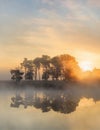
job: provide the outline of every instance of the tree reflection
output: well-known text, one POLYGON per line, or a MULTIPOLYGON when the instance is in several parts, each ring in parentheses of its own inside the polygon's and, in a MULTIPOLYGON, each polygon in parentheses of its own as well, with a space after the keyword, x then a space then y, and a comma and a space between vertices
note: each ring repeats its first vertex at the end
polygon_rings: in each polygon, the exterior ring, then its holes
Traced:
POLYGON ((63 92, 65 91, 61 91, 59 90, 54 92, 48 91, 35 91, 37 90, 31 91, 27 90, 26 92, 25 90, 23 96, 22 93, 20 91, 16 93, 14 97, 11 98, 11 107, 14 107, 19 108, 20 105, 23 105, 25 109, 26 108, 29 106, 34 107, 38 109, 41 109, 43 113, 44 112, 47 112, 51 110, 62 113, 70 113, 76 110, 77 105, 78 107, 78 102, 81 100, 78 98, 74 98, 74 96, 69 93, 63 92))
POLYGON ((11 98, 12 101, 11 106, 12 107, 19 107, 22 103, 23 105, 23 99, 20 95, 16 95, 16 96, 11 98))

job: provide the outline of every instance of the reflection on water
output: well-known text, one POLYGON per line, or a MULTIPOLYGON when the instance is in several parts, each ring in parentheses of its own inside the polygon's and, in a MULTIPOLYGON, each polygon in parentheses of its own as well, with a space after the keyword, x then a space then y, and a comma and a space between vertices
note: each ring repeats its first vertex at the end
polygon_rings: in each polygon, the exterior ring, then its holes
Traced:
POLYGON ((30 106, 34 107, 38 109, 40 108, 42 111, 43 112, 47 112, 51 110, 51 109, 58 112, 65 113, 69 113, 75 111, 76 107, 77 106, 80 99, 75 99, 75 97, 74 97, 69 93, 67 93, 63 91, 53 91, 55 92, 49 91, 39 91, 33 90, 33 92, 29 90, 25 91, 24 92, 24 96, 21 96, 21 93, 18 91, 15 96, 11 98, 12 102, 11 103, 11 107, 15 107, 19 108, 20 105, 23 105, 25 109, 26 108, 29 106, 30 106))
POLYGON ((1 111, 0 112, 0 121, 3 123, 0 123, 0 130, 52 130, 66 130, 100 130, 100 123, 99 125, 100 119, 99 113, 100 111, 100 96, 99 92, 100 92, 99 88, 93 89, 93 90, 89 88, 84 89, 74 88, 63 90, 41 90, 33 89, 26 88, 28 89, 21 89, 5 90, 1 90, 0 93, 0 103, 1 101, 0 107, 1 111))

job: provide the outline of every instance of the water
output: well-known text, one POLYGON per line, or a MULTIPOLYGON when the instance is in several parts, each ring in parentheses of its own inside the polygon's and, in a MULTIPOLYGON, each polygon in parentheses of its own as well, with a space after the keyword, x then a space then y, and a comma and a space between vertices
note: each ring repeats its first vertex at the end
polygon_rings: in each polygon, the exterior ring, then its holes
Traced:
POLYGON ((100 110, 100 96, 99 91, 100 93, 99 87, 90 89, 91 88, 84 88, 86 89, 80 88, 71 88, 64 90, 50 90, 42 89, 38 90, 33 88, 31 89, 27 88, 23 89, 15 88, 17 89, 1 89, 0 94, 0 130, 100 130, 100 123, 99 125, 100 119, 100 114, 99 116, 100 110))

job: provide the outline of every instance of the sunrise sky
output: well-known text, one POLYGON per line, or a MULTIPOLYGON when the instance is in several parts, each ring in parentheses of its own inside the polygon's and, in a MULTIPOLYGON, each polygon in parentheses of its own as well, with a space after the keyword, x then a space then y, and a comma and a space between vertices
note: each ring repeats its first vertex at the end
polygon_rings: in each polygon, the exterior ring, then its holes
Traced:
POLYGON ((51 56, 67 53, 75 56, 80 65, 88 62, 93 67, 100 68, 100 0, 0 0, 0 62, 1 60, 0 67, 0 79, 9 79, 9 70, 14 67, 19 65, 25 56, 26 58, 32 59, 43 54, 46 54, 51 56))

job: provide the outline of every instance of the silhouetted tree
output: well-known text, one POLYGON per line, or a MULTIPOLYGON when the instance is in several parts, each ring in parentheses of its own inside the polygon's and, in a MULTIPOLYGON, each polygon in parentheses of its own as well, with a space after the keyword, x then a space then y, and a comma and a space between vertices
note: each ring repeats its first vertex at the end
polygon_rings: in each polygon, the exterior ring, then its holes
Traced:
POLYGON ((48 80, 49 76, 49 72, 47 70, 43 72, 42 77, 43 80, 48 80))
POLYGON ((11 70, 10 72, 12 76, 11 79, 15 80, 16 82, 20 82, 21 78, 22 79, 24 78, 22 77, 24 73, 19 70, 20 69, 14 69, 16 70, 11 70))
POLYGON ((34 65, 32 60, 28 60, 27 58, 24 58, 24 60, 21 64, 21 67, 24 68, 25 72, 25 79, 28 79, 33 80, 34 70, 34 65))
POLYGON ((25 79, 29 79, 32 80, 34 75, 35 79, 36 81, 39 77, 39 81, 41 78, 41 76, 43 80, 49 80, 47 79, 52 78, 52 80, 60 80, 58 79, 63 80, 70 81, 77 80, 78 75, 80 74, 81 70, 79 66, 77 61, 76 61, 75 57, 72 56, 67 54, 63 54, 63 55, 52 57, 54 58, 50 58, 50 56, 46 55, 42 55, 42 57, 38 57, 32 60, 28 60, 27 58, 24 58, 23 62, 21 64, 22 68, 24 68, 25 72, 25 79))
POLYGON ((56 56, 52 58, 51 61, 52 66, 50 71, 51 73, 52 78, 53 80, 56 79, 56 80, 61 76, 61 72, 62 68, 61 70, 61 64, 60 60, 58 56, 56 56))
POLYGON ((25 75, 25 79, 32 80, 33 80, 33 77, 34 75, 32 71, 28 71, 25 75))
POLYGON ((43 79, 47 80, 49 75, 48 72, 50 64, 50 57, 46 55, 42 55, 42 57, 38 57, 33 60, 33 64, 34 63, 36 67, 36 72, 35 70, 36 76, 37 78, 37 72, 39 75, 39 81, 40 79, 40 71, 41 67, 43 71, 42 73, 44 73, 42 75, 42 79, 43 79))
POLYGON ((41 59, 42 58, 38 57, 34 59, 33 62, 35 65, 35 81, 37 78, 38 75, 39 77, 39 81, 40 79, 40 71, 41 63, 41 59))
POLYGON ((42 55, 41 60, 41 62, 43 69, 42 79, 47 80, 49 77, 50 64, 51 60, 50 56, 46 55, 42 55))

